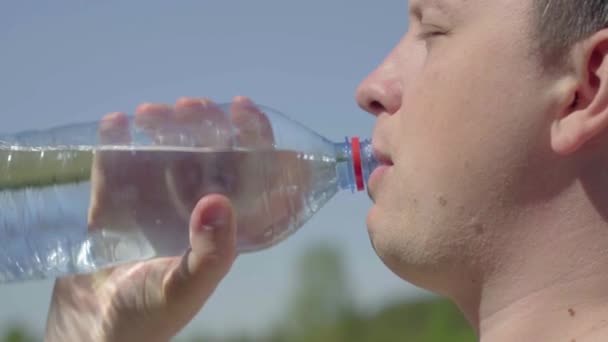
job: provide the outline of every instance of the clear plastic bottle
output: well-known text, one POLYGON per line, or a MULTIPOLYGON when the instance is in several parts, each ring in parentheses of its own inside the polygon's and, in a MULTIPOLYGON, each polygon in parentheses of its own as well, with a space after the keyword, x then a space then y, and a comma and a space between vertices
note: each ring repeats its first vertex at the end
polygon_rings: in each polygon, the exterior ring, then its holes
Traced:
POLYGON ((201 197, 210 193, 223 193, 234 203, 237 216, 237 249, 242 253, 268 248, 290 236, 340 190, 362 191, 369 175, 377 165, 369 140, 347 139, 343 142, 333 142, 274 110, 258 105, 248 112, 233 112, 229 104, 219 105, 223 113, 187 120, 157 120, 154 125, 135 116, 104 118, 100 121, 0 136, 0 283, 92 272, 101 268, 121 263, 182 254, 188 246, 188 224, 191 210, 201 197))

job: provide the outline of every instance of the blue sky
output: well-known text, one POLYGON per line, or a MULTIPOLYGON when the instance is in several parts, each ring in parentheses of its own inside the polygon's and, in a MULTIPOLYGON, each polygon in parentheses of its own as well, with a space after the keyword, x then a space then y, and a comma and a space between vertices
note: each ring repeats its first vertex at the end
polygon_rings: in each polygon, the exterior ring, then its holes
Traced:
MULTIPOLYGON (((46 127, 84 120, 96 120, 104 113, 112 111, 131 112, 141 102, 173 102, 180 96, 208 97, 220 102, 229 100, 236 95, 251 96, 256 102, 276 108, 332 140, 343 140, 345 135, 370 136, 374 118, 359 109, 354 100, 355 87, 384 57, 405 32, 407 25, 407 4, 405 0, 366 1, 356 0, 311 0, 294 2, 285 0, 125 1, 108 0, 103 2, 83 1, 41 2, 13 1, 0 4, 0 101, 3 132, 46 127)), ((365 226, 365 215, 371 203, 364 194, 341 193, 337 196, 294 236, 270 250, 241 257, 208 304, 181 335, 186 336, 203 328, 219 333, 239 329, 256 331, 276 319, 293 285, 294 259, 316 241, 330 241, 345 251, 358 304, 365 308, 372 308, 390 298, 421 293, 386 270, 371 248, 365 226)), ((0 323, 12 317, 26 320, 39 330, 43 327, 53 281, 0 286, 0 323)))

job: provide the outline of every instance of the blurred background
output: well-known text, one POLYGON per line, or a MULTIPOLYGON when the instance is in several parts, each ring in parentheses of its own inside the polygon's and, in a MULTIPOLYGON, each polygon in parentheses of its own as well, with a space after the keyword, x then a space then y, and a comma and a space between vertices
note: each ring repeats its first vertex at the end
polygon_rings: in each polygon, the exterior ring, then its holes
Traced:
MULTIPOLYGON (((181 96, 207 97, 220 102, 245 94, 258 103, 273 107, 336 142, 348 135, 371 136, 374 118, 359 109, 354 100, 355 88, 395 45, 407 29, 407 2, 403 0, 366 1, 358 0, 314 0, 300 1, 270 0, 186 0, 180 1, 141 0, 97 2, 89 1, 17 1, 0 3, 0 97, 3 133, 99 119, 104 113, 115 111, 131 112, 141 102, 173 102, 181 96)), ((185 341, 474 341, 473 334, 454 306, 400 280, 386 268, 371 249, 364 220, 371 203, 365 194, 341 193, 292 237, 270 250, 241 256, 203 310, 175 339, 185 341)), ((0 286, 0 335, 6 341, 37 341, 42 339, 53 281, 51 280, 0 286)))

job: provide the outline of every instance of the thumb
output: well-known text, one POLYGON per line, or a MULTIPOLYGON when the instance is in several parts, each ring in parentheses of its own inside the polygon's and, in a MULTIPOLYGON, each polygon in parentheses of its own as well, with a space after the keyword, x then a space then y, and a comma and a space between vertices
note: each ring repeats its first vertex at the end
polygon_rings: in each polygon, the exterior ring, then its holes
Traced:
POLYGON ((204 197, 198 202, 192 212, 190 222, 190 240, 191 248, 182 258, 180 262, 169 274, 164 287, 165 302, 174 322, 180 321, 185 325, 201 308, 231 267, 236 256, 236 217, 230 201, 223 195, 213 194, 204 197))
POLYGON ((195 283, 201 281, 206 283, 206 279, 219 281, 229 270, 234 260, 236 253, 236 218, 231 203, 227 197, 217 194, 212 194, 201 199, 195 207, 192 213, 190 223, 190 235, 191 251, 186 256, 186 277, 195 283))

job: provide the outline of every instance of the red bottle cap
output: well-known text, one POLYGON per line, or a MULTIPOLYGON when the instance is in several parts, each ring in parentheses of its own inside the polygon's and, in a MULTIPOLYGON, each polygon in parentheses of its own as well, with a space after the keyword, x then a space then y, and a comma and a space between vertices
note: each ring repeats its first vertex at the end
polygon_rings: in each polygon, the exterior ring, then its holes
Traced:
POLYGON ((361 156, 361 152, 360 141, 358 137, 353 137, 351 142, 352 148, 352 156, 357 190, 360 191, 364 190, 363 172, 362 167, 361 156))

